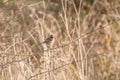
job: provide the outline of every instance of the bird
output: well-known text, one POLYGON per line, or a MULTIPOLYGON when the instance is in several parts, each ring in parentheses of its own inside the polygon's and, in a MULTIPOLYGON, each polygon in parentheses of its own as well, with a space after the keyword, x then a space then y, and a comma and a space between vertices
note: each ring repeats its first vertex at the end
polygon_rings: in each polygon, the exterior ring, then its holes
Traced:
POLYGON ((53 43, 54 39, 53 35, 49 35, 48 38, 47 38, 42 42, 48 45, 51 45, 53 43))

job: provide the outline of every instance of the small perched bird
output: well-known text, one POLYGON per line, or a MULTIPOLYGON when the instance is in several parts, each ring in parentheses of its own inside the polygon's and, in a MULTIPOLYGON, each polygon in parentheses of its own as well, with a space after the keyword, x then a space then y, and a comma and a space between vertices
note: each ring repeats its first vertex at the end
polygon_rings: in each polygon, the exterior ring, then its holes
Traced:
POLYGON ((50 46, 51 45, 53 44, 54 40, 54 39, 53 35, 51 35, 42 42, 50 46))

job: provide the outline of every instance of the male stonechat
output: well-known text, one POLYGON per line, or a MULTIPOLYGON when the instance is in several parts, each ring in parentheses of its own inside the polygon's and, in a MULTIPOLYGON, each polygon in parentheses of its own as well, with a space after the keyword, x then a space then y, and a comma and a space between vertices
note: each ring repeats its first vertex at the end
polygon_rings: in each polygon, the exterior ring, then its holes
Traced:
POLYGON ((52 46, 54 42, 54 38, 53 35, 51 35, 42 42, 50 46, 51 44, 52 46))

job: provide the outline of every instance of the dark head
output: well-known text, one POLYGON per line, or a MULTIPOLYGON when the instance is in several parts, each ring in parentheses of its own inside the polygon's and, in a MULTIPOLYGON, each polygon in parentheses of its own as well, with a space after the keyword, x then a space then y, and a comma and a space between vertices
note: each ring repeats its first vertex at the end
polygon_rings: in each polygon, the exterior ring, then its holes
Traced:
POLYGON ((53 38, 53 35, 50 35, 50 38, 53 38))

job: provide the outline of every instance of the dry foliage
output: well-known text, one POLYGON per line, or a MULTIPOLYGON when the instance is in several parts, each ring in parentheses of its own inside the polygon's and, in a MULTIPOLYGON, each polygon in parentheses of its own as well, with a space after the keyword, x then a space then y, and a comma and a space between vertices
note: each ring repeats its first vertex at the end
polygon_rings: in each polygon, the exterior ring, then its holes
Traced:
POLYGON ((0 80, 120 80, 120 26, 119 22, 120 16, 120 0, 15 0, 2 0, 0 3, 0 80), (50 35, 53 35, 55 40, 53 44, 50 45, 41 43, 50 35))

